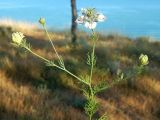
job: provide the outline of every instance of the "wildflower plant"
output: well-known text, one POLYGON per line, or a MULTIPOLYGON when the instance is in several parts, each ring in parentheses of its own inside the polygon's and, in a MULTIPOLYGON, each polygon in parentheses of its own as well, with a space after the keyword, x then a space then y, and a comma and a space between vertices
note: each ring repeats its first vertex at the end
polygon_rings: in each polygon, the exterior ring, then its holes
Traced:
MULTIPOLYGON (((96 44, 98 40, 98 36, 95 31, 95 29, 97 25, 98 22, 103 22, 106 18, 103 14, 96 11, 97 10, 93 8, 90 8, 86 9, 81 9, 81 16, 79 16, 75 22, 76 22, 83 25, 87 28, 91 30, 91 40, 93 43, 92 50, 87 55, 87 64, 90 68, 90 73, 85 75, 80 75, 78 76, 69 71, 66 67, 64 62, 62 58, 58 53, 55 47, 47 30, 46 26, 46 22, 44 18, 40 18, 39 22, 42 26, 49 40, 58 59, 58 62, 52 61, 45 58, 32 51, 30 44, 26 42, 25 36, 20 32, 16 32, 12 34, 12 44, 18 47, 24 48, 25 49, 32 54, 43 60, 46 64, 47 66, 54 67, 63 71, 67 73, 71 76, 75 78, 79 82, 81 83, 81 88, 85 97, 86 97, 87 102, 85 104, 84 108, 85 112, 88 117, 89 120, 93 120, 95 114, 98 110, 99 108, 99 104, 96 98, 97 93, 98 93, 110 87, 120 81, 127 79, 123 72, 120 70, 117 71, 117 76, 114 81, 110 84, 107 83, 103 81, 100 82, 95 85, 93 83, 93 70, 96 64, 97 59, 96 58, 95 52, 96 44)), ((140 66, 143 67, 148 64, 148 56, 142 54, 139 58, 140 62, 140 66)), ((106 113, 97 119, 95 120, 107 120, 108 118, 107 114, 106 113)))

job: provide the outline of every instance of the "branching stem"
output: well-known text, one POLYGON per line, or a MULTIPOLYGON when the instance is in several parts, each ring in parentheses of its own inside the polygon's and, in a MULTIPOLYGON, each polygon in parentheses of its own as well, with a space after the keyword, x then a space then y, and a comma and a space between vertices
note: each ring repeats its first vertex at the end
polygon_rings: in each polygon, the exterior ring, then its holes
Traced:
MULTIPOLYGON (((54 67, 55 67, 64 71, 70 75, 75 78, 79 81, 87 85, 88 85, 88 83, 84 81, 79 77, 75 75, 68 70, 61 67, 55 64, 54 63, 54 67)), ((26 49, 31 53, 41 59, 47 63, 47 62, 51 62, 49 60, 37 54, 30 49, 26 47, 24 48, 26 49)))

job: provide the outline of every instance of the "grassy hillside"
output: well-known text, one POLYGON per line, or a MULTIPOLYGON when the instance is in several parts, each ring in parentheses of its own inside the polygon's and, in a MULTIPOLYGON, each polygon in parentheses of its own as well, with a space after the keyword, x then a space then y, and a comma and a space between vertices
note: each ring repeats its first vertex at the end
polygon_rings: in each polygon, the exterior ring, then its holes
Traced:
MULTIPOLYGON (((21 49, 16 48, 11 45, 11 33, 14 31, 21 31, 27 36, 27 40, 31 43, 33 51, 51 60, 57 60, 56 56, 52 53, 52 48, 47 39, 44 32, 35 27, 30 28, 26 27, 21 28, 13 24, 7 26, 3 23, 0 28, 0 120, 83 120, 87 119, 83 109, 83 107, 85 100, 74 79, 61 71, 53 68, 48 67, 40 60, 21 49)), ((105 112, 107 112, 111 120, 160 120, 160 101, 159 103, 160 95, 160 42, 152 41, 147 38, 143 37, 133 40, 129 38, 115 34, 106 36, 101 35, 96 50, 97 60, 97 64, 93 78, 95 85, 97 81, 103 80, 110 82, 115 75, 118 68, 128 71, 138 62, 138 58, 141 53, 148 54, 150 63, 143 74, 135 79, 129 81, 133 82, 123 81, 99 94, 97 99, 101 102, 101 109, 97 114, 97 116, 105 112)), ((78 38, 78 45, 74 48, 70 43, 70 36, 68 32, 50 32, 52 38, 58 51, 63 56, 67 68, 76 74, 83 74, 89 71, 85 62, 87 53, 91 49, 91 44, 86 34, 80 32, 78 38)))

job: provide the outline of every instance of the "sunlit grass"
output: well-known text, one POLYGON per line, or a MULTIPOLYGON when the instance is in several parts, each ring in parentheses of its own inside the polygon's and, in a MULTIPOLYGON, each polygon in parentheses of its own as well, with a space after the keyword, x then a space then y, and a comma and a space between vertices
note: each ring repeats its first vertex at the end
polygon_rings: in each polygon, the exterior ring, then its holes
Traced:
MULTIPOLYGON (((85 120, 86 116, 82 111, 83 100, 82 96, 77 87, 77 83, 74 82, 71 77, 57 70, 50 69, 44 66, 42 62, 36 58, 28 54, 23 55, 10 45, 8 38, 1 36, 0 39, 0 96, 0 106, 0 119, 15 120, 27 119, 32 120, 38 119, 39 120, 51 120, 53 119, 62 120, 66 118, 73 120, 85 120)), ((124 69, 128 66, 132 66, 136 60, 136 59, 140 52, 150 53, 149 56, 152 60, 148 67, 146 72, 135 80, 135 88, 128 88, 127 84, 123 82, 98 95, 98 99, 102 104, 102 110, 98 112, 101 114, 105 112, 109 114, 111 120, 126 120, 124 119, 133 120, 131 119, 158 120, 160 117, 159 115, 160 111, 159 97, 160 91, 160 84, 159 80, 160 76, 159 59, 160 54, 159 50, 160 46, 159 42, 151 42, 140 39, 136 41, 132 41, 126 37, 120 36, 112 37, 101 37, 96 52, 100 64, 96 68, 96 73, 93 78, 97 81, 103 79, 109 82, 116 72, 114 67, 118 67, 124 69), (120 61, 119 65, 117 66, 117 61, 120 61)), ((68 68, 75 73, 81 71, 82 74, 86 72, 84 69, 85 64, 80 64, 81 61, 85 61, 86 52, 90 47, 90 43, 86 40, 86 36, 83 34, 79 37, 87 43, 80 44, 78 47, 74 49, 68 45, 69 41, 62 32, 61 34, 54 33, 54 36, 50 33, 54 40, 58 51, 63 54, 66 63, 68 68), (74 69, 76 65, 79 69, 74 69)), ((43 33, 35 30, 35 32, 40 34, 29 34, 30 30, 23 33, 29 35, 28 39, 33 43, 34 51, 47 58, 56 60, 57 58, 50 52, 52 48, 48 45, 47 40, 43 33)), ((24 29, 16 28, 20 31, 24 29)))

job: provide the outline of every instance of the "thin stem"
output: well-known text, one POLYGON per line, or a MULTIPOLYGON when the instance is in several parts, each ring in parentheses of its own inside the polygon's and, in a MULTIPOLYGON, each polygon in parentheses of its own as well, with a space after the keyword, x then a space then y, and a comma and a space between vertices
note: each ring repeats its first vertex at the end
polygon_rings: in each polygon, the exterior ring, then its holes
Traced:
POLYGON ((26 47, 23 47, 26 49, 31 53, 41 59, 45 61, 46 62, 51 62, 49 60, 37 54, 30 49, 26 47))
MULTIPOLYGON (((94 38, 93 39, 93 46, 91 56, 91 63, 90 76, 90 84, 91 84, 93 73, 94 64, 96 63, 94 63, 95 59, 95 50, 96 42, 95 38, 94 38)), ((95 34, 93 29, 92 32, 93 37, 94 37, 95 37, 95 34)))
POLYGON ((87 86, 89 86, 90 92, 90 98, 92 99, 94 96, 93 89, 91 85, 91 83, 87 86))
POLYGON ((92 115, 90 115, 89 118, 89 120, 92 120, 92 115))
POLYGON ((94 62, 95 57, 94 59, 95 53, 95 40, 94 42, 92 52, 91 57, 92 55, 91 59, 92 58, 91 64, 90 77, 90 84, 92 79, 93 74, 94 62))
POLYGON ((75 78, 79 81, 87 85, 88 85, 88 83, 84 81, 80 78, 72 73, 66 69, 59 66, 55 64, 54 66, 64 71, 70 75, 75 78))
POLYGON ((88 83, 82 80, 82 79, 75 75, 65 68, 63 68, 55 64, 55 68, 56 67, 64 71, 70 75, 78 80, 83 83, 87 85, 88 85, 88 83))
MULTIPOLYGON (((75 78, 79 81, 87 85, 88 85, 88 83, 84 81, 80 78, 72 73, 66 69, 59 66, 55 64, 53 65, 59 69, 60 69, 64 71, 70 75, 75 78)), ((27 49, 29 52, 38 57, 46 62, 51 62, 49 60, 37 54, 30 49, 26 47, 24 48, 27 49)))
MULTIPOLYGON (((93 44, 91 56, 91 64, 90 73, 89 82, 89 86, 88 84, 90 91, 90 99, 94 99, 94 95, 92 86, 92 82, 93 70, 95 62, 95 53, 96 41, 97 37, 96 39, 95 36, 94 30, 92 30, 93 40, 93 44)), ((89 116, 89 120, 92 120, 93 114, 90 114, 89 116)))
MULTIPOLYGON (((91 63, 90 76, 90 85, 89 86, 92 97, 93 96, 92 83, 93 70, 94 66, 95 62, 94 64, 95 60, 95 50, 96 42, 95 38, 93 38, 93 42, 94 41, 91 55, 91 63)), ((95 34, 93 29, 92 32, 93 37, 96 37, 93 35, 95 34)))
POLYGON ((73 74, 69 71, 66 69, 63 70, 66 72, 77 79, 81 82, 87 85, 88 85, 88 83, 84 81, 80 78, 73 74))
POLYGON ((49 34, 45 25, 43 25, 43 27, 46 33, 47 37, 48 37, 50 42, 52 46, 54 51, 55 51, 56 55, 57 56, 59 60, 61 60, 59 55, 53 43, 49 34))

